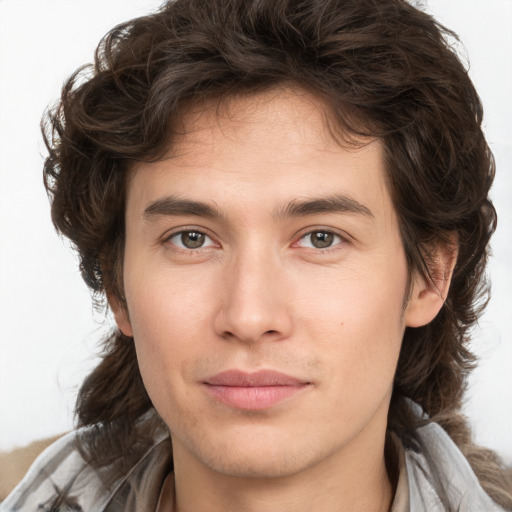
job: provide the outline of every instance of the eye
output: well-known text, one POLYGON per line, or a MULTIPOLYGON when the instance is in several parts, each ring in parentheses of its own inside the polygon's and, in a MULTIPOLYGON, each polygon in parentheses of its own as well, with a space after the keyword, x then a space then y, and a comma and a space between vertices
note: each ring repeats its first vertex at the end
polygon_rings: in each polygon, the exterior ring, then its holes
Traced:
POLYGON ((179 248, 191 250, 214 246, 217 245, 209 236, 202 232, 194 230, 184 230, 186 231, 181 231, 170 236, 166 241, 179 248))
POLYGON ((318 230, 310 232, 302 236, 297 244, 301 247, 313 248, 318 249, 322 249, 329 248, 342 242, 343 238, 339 235, 329 231, 318 230))

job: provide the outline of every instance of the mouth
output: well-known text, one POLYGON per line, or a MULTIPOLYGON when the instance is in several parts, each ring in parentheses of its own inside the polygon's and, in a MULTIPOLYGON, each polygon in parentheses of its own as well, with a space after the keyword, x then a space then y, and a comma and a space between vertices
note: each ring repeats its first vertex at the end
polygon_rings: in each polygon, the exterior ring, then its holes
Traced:
POLYGON ((238 370, 228 370, 206 379, 203 383, 208 393, 216 400, 235 409, 252 410, 262 410, 270 408, 310 387, 312 383, 272 370, 261 370, 253 373, 249 373, 238 370))

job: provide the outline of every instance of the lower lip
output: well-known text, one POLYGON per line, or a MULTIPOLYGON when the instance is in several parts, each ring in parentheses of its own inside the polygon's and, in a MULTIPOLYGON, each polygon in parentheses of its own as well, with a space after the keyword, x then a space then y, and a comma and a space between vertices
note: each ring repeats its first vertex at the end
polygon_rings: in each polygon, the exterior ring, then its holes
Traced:
POLYGON ((303 384, 295 386, 288 385, 274 386, 258 386, 244 387, 232 386, 210 385, 207 384, 206 387, 209 393, 220 402, 234 408, 248 410, 261 410, 269 408, 276 405, 282 401, 295 395, 306 388, 309 384, 303 384))

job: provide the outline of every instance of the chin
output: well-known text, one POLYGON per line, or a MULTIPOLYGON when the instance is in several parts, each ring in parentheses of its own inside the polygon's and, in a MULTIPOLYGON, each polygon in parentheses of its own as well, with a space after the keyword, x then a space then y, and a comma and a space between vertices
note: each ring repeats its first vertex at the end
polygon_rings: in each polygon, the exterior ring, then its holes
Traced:
POLYGON ((230 477, 243 478, 260 479, 267 478, 272 479, 288 477, 299 473, 305 470, 309 466, 314 464, 307 464, 305 460, 290 457, 289 454, 280 456, 276 454, 265 456, 267 454, 260 454, 259 457, 230 457, 222 460, 216 459, 210 465, 211 469, 216 472, 230 477))
POLYGON ((283 440, 279 442, 256 443, 254 439, 249 438, 240 443, 232 442, 215 444, 216 447, 196 446, 194 450, 196 458, 213 471, 226 476, 242 478, 281 478, 291 476, 301 472, 317 464, 323 458, 314 452, 308 453, 306 445, 301 447, 296 441, 290 444, 283 440))

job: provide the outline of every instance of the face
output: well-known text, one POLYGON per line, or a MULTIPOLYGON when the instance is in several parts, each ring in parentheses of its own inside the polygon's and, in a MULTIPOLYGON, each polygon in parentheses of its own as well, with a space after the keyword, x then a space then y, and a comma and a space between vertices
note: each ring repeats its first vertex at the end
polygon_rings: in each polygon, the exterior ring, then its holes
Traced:
POLYGON ((392 384, 404 329, 421 321, 422 309, 413 297, 404 310, 408 273, 395 213, 385 181, 382 148, 376 140, 358 149, 344 149, 327 134, 321 105, 309 95, 289 89, 273 92, 235 99, 221 106, 205 104, 184 116, 182 135, 174 141, 168 158, 156 163, 138 165, 131 173, 127 197, 124 278, 127 311, 114 306, 117 322, 123 333, 134 336, 141 373, 152 402, 170 429, 176 459, 187 460, 220 474, 244 476, 288 476, 314 466, 361 456, 383 443, 392 384))

